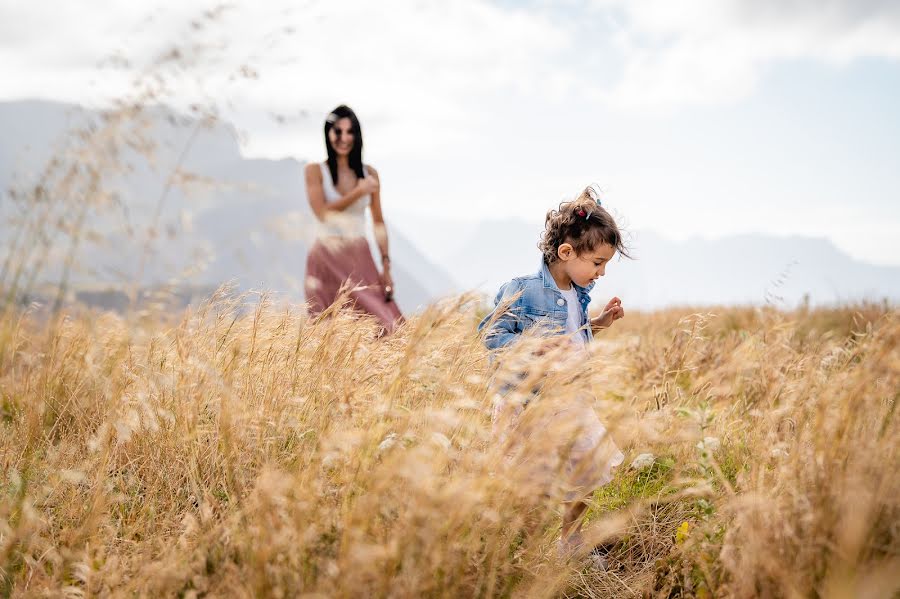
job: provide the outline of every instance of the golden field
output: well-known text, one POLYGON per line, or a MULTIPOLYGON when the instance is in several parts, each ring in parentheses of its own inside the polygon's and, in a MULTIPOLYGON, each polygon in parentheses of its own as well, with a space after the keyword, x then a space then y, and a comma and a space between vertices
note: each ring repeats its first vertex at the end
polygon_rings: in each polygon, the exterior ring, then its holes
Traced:
POLYGON ((600 336, 583 368, 559 370, 554 352, 536 358, 527 353, 537 342, 522 344, 517 353, 533 376, 547 378, 543 394, 592 393, 594 406, 627 457, 612 483, 592 495, 585 534, 608 549, 609 569, 597 570, 577 560, 561 561, 556 551, 561 505, 555 494, 506 469, 490 425, 492 365, 476 331, 479 310, 470 297, 446 301, 414 317, 394 337, 376 340, 374 324, 345 311, 311 322, 301 307, 223 293, 184 314, 70 312, 50 319, 12 308, 0 319, 0 596, 361 597, 683 597, 892 597, 900 590, 900 430, 895 406, 900 396, 900 322, 896 308, 876 304, 827 309, 724 308, 631 314, 600 336), (636 455, 653 454, 642 469, 629 467, 636 455))

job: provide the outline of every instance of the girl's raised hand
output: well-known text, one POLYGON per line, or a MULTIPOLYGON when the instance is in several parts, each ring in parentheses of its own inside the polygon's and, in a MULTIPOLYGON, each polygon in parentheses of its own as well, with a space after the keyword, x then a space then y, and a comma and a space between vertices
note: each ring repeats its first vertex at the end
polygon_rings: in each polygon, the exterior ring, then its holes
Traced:
POLYGON ((617 297, 613 297, 607 304, 600 316, 593 321, 593 325, 605 328, 610 326, 615 321, 624 317, 624 309, 621 300, 617 297))

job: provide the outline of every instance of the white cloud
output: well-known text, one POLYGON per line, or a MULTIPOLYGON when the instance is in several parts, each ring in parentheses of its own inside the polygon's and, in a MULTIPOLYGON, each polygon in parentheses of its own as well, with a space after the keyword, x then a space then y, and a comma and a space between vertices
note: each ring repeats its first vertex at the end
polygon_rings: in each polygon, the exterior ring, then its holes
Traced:
POLYGON ((841 66, 857 59, 875 57, 900 61, 900 4, 895 2, 839 0, 750 1, 742 0, 687 0, 676 2, 660 0, 599 0, 593 4, 596 11, 619 15, 613 41, 623 60, 623 76, 614 88, 600 96, 620 107, 670 110, 685 105, 710 105, 739 99, 752 91, 768 67, 780 61, 809 60, 841 66))
POLYGON ((95 104, 126 91, 134 73, 95 66, 116 50, 138 68, 173 45, 205 44, 207 53, 186 53, 199 61, 173 80, 172 103, 185 105, 209 96, 258 125, 269 111, 293 115, 307 109, 314 129, 318 128, 321 115, 339 101, 362 105, 370 123, 391 122, 397 139, 410 137, 426 118, 432 130, 426 141, 432 147, 488 122, 479 118, 480 103, 498 93, 560 100, 577 91, 619 107, 662 109, 729 102, 751 94, 768 67, 780 61, 809 59, 841 66, 864 56, 900 60, 900 2, 880 0, 592 0, 593 13, 575 6, 543 5, 529 12, 501 7, 487 0, 452 2, 404 0, 295 3, 283 0, 261 3, 239 2, 223 12, 212 24, 197 31, 189 24, 219 4, 208 0, 187 2, 145 1, 138 12, 131 2, 74 0, 62 4, 48 1, 0 5, 0 59, 8 75, 0 82, 0 98, 36 96, 95 104), (259 68, 261 79, 245 86, 229 78, 244 61, 259 68), (615 55, 615 65, 601 77, 591 72, 593 57, 615 55), (609 35, 574 36, 585 23, 602 23, 609 35))
MULTIPOLYGON (((56 3, 36 2, 13 9, 0 7, 0 33, 25 30, 40 31, 41 35, 11 36, 0 47, 0 58, 10 75, 0 83, 0 98, 35 96, 94 104, 127 92, 134 73, 176 44, 186 51, 181 62, 194 61, 185 68, 164 71, 172 91, 164 100, 180 108, 205 99, 214 101, 241 124, 252 123, 262 138, 276 137, 265 129, 265 114, 278 113, 291 117, 305 111, 309 122, 297 117, 293 124, 303 131, 320 129, 323 115, 339 102, 346 102, 367 116, 364 123, 371 131, 389 123, 392 131, 382 140, 417 140, 421 150, 427 150, 489 119, 478 111, 480 100, 502 90, 535 95, 554 93, 567 81, 554 64, 554 55, 569 45, 567 34, 543 15, 507 10, 483 0, 447 3, 430 0, 311 2, 301 7, 292 2, 240 3, 228 9, 210 24, 196 31, 189 24, 216 5, 209 1, 175 4, 160 0, 142 4, 143 15, 134 17, 134 5, 114 2, 98 11, 92 2, 68 2, 59 11, 56 3), (133 69, 121 70, 95 67, 115 49, 130 61, 133 69), (245 84, 230 77, 246 62, 258 70, 261 78, 245 84), (193 45, 204 45, 205 51, 192 52, 193 45), (556 90, 545 86, 554 77, 556 90)), ((392 152, 391 143, 382 142, 384 152, 392 152)), ((315 135, 316 150, 322 141, 315 135)))
MULTIPOLYGON (((344 101, 359 111, 366 132, 366 157, 382 170, 390 210, 418 210, 434 215, 520 214, 538 221, 545 208, 592 180, 610 185, 614 204, 626 206, 634 227, 684 232, 772 229, 771 219, 748 201, 740 213, 718 209, 737 181, 776 208, 793 205, 792 222, 808 222, 809 193, 782 180, 752 187, 757 172, 779 165, 767 152, 751 146, 763 137, 748 133, 741 148, 715 136, 715 127, 744 122, 743 107, 700 132, 718 144, 696 144, 689 153, 679 130, 680 107, 731 102, 753 93, 771 67, 785 61, 810 61, 840 67, 865 56, 900 60, 900 2, 783 0, 571 0, 564 3, 535 0, 528 12, 486 0, 307 1, 238 2, 210 26, 195 30, 189 23, 217 4, 208 0, 147 0, 140 2, 86 0, 13 2, 0 0, 0 99, 35 97, 94 104, 127 92, 134 73, 173 45, 206 45, 208 52, 187 52, 190 68, 169 70, 170 103, 181 107, 204 98, 213 101, 250 137, 245 150, 252 156, 323 158, 322 120, 327 111, 344 101), (96 68, 114 50, 131 59, 134 69, 96 68), (260 70, 260 80, 233 80, 229 77, 247 61, 260 70), (664 111, 666 119, 645 118, 644 110, 664 111), (284 124, 273 120, 272 112, 288 117, 284 124)), ((769 132, 763 140, 774 147, 795 140, 792 169, 816 174, 816 193, 827 197, 828 185, 849 187, 860 174, 859 165, 818 174, 826 158, 846 164, 844 155, 784 127, 769 132)), ((865 252, 887 247, 896 263, 896 246, 886 242, 898 220, 878 212, 896 196, 897 179, 883 173, 872 178, 868 216, 858 218, 860 231, 873 220, 892 223, 865 252)), ((861 144, 867 134, 850 115, 831 112, 846 128, 834 138, 861 144)), ((824 222, 814 228, 835 238, 846 227, 824 222)), ((889 174, 888 151, 870 161, 889 174)))
POLYGON ((0 81, 0 98, 36 96, 94 104, 127 91, 134 72, 96 67, 115 50, 139 68, 172 46, 204 45, 207 51, 185 53, 198 61, 179 75, 173 71, 171 103, 183 106, 207 97, 230 109, 231 117, 253 124, 256 134, 278 146, 275 123, 265 123, 268 113, 308 116, 292 120, 295 135, 319 129, 322 115, 341 100, 361 108, 371 129, 390 123, 394 139, 410 139, 428 122, 429 135, 418 137, 423 150, 456 140, 490 121, 479 109, 496 94, 560 101, 577 92, 620 108, 670 110, 687 105, 708 105, 737 100, 751 93, 768 67, 780 61, 806 59, 841 65, 862 57, 900 58, 900 3, 886 1, 740 0, 593 0, 592 11, 551 5, 527 12, 505 8, 486 0, 452 2, 404 0, 291 3, 287 0, 232 5, 209 25, 198 30, 190 25, 219 4, 208 0, 175 3, 165 0, 145 1, 137 13, 132 3, 109 1, 100 9, 95 2, 84 0, 63 3, 33 2, 12 7, 0 4, 0 59, 9 75, 0 81), (245 86, 230 77, 246 61, 259 69, 261 79, 245 86), (615 65, 601 76, 591 72, 594 57, 615 55, 615 65), (584 23, 602 23, 609 35, 575 36, 584 23))

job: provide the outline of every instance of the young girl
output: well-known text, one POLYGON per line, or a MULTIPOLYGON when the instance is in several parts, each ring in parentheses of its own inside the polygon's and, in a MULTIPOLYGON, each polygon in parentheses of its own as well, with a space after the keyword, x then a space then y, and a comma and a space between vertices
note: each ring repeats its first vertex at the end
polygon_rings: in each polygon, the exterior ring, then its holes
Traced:
MULTIPOLYGON (((592 319, 588 315, 589 293, 616 253, 628 256, 621 234, 614 220, 601 204, 593 189, 589 188, 573 201, 564 203, 547 214, 545 228, 539 246, 543 253, 540 269, 534 274, 515 278, 502 286, 495 299, 495 309, 480 324, 486 346, 493 351, 507 348, 529 331, 552 339, 567 358, 565 368, 575 371, 584 367, 585 347, 593 338, 593 332, 608 327, 625 315, 620 299, 613 297, 600 315, 592 319)), ((522 415, 540 384, 532 385, 520 371, 516 382, 530 390, 523 401, 510 392, 515 385, 503 385, 496 400, 493 415, 495 435, 502 444, 512 437, 532 449, 519 451, 517 462, 535 465, 535 453, 544 457, 544 474, 562 473, 565 504, 559 548, 562 556, 576 552, 583 544, 580 529, 587 498, 592 492, 612 480, 612 470, 625 458, 609 437, 586 397, 564 399, 549 410, 542 421, 524 423, 522 415), (547 453, 556 454, 558 461, 547 467, 547 453), (547 439, 555 451, 547 452, 547 439)))

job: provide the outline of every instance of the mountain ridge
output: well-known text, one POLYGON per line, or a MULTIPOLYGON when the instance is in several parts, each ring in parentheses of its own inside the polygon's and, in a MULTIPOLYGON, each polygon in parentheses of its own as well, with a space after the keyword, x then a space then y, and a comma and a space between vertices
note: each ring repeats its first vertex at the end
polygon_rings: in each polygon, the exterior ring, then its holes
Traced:
MULTIPOLYGON (((306 249, 312 240, 315 221, 307 202, 302 171, 305 161, 292 157, 269 159, 242 156, 234 128, 225 123, 200 131, 197 120, 153 106, 148 112, 157 153, 152 164, 132 156, 137 166, 108 182, 112 192, 122 198, 123 215, 98 215, 92 223, 105 243, 84 244, 80 255, 87 268, 72 275, 73 286, 114 285, 139 272, 141 285, 156 286, 181 278, 185 284, 206 288, 236 279, 239 289, 269 288, 301 301, 306 249), (150 259, 140 269, 141 228, 160 214, 150 259), (182 184, 164 193, 172 174, 184 174, 182 184), (190 270, 197 263, 205 264, 203 271, 190 270)), ((647 309, 676 305, 752 304, 773 303, 789 307, 811 299, 813 304, 844 303, 866 299, 900 301, 900 267, 875 265, 851 258, 827 238, 746 233, 714 237, 695 236, 678 241, 656 232, 637 230, 630 234, 635 261, 614 260, 592 294, 598 302, 617 294, 631 307, 647 309)), ((442 296, 477 289, 492 298, 502 281, 538 270, 540 255, 537 246, 543 222, 494 217, 478 222, 407 213, 392 206, 388 217, 398 304, 408 313, 442 296)), ((26 100, 0 103, 0 126, 10 134, 0 141, 0 189, 31 183, 60 145, 73 144, 65 131, 102 120, 99 113, 70 104, 26 100)), ((0 217, 9 216, 10 201, 0 202, 0 217)), ((59 270, 49 269, 50 279, 58 278, 59 270)), ((7 227, 2 227, 0 241, 4 243, 7 227)))
MULTIPOLYGON (((205 289, 233 280, 239 290, 264 287, 277 291, 301 302, 307 249, 314 239, 315 219, 308 205, 303 178, 304 161, 289 157, 276 160, 243 157, 231 127, 226 124, 201 129, 196 120, 155 107, 149 110, 150 129, 146 134, 155 151, 151 161, 127 148, 120 160, 129 167, 106 181, 106 191, 121 200, 115 211, 93 213, 89 223, 92 234, 80 244, 78 269, 72 273, 72 287, 127 284, 134 278, 144 287, 157 287, 179 278, 182 285, 205 289), (156 216, 158 222, 149 238, 141 232, 156 216), (169 188, 168 181, 177 176, 181 184, 169 188)), ((0 126, 17 134, 0 141, 0 154, 6 167, 0 171, 0 189, 34 186, 46 162, 64 146, 74 143, 71 131, 103 121, 99 114, 77 106, 59 103, 21 101, 0 103, 0 126)), ((457 289, 448 274, 427 259, 399 231, 390 230, 397 303, 408 313, 457 289)), ((61 277, 62 256, 43 273, 49 282, 61 277)), ((16 208, 7 200, 0 207, 0 217, 9 217, 16 208)), ((0 242, 5 244, 8 226, 0 230, 0 242)))

